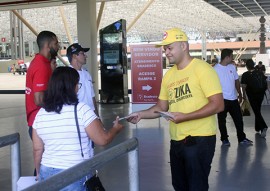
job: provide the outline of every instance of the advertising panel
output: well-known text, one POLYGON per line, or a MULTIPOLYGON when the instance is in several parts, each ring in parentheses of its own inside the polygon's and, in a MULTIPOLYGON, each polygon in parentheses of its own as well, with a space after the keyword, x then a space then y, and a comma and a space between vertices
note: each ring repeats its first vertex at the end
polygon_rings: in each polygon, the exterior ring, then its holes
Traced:
POLYGON ((131 57, 131 64, 132 86, 132 103, 156 103, 159 95, 162 77, 162 49, 154 46, 156 45, 130 45, 131 57))

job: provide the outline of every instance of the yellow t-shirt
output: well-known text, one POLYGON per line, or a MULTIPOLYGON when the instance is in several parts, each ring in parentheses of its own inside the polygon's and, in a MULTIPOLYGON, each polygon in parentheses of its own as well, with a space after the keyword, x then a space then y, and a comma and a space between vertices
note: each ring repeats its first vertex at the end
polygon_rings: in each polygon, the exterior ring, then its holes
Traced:
MULTIPOLYGON (((171 68, 164 76, 162 81, 160 93, 159 98, 161 100, 167 100, 169 104, 169 112, 176 112, 189 113, 198 110, 204 106, 208 103, 208 97, 222 92, 222 90, 219 79, 215 71, 210 64, 198 59, 193 59, 189 65, 183 69, 178 70, 176 65, 171 68)), ((216 134, 216 116, 212 115, 204 118, 188 121, 177 124, 170 122, 170 133, 171 139, 176 141, 184 139, 187 135, 196 136, 210 136, 216 134)))

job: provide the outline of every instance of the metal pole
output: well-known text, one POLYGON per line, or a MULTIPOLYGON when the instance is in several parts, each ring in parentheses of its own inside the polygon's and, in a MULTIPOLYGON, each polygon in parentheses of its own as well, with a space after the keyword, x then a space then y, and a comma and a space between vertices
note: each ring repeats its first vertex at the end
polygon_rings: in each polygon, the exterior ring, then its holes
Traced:
POLYGON ((72 38, 70 34, 70 28, 67 22, 67 21, 66 17, 64 13, 64 9, 63 6, 59 6, 59 9, 60 13, 64 26, 66 34, 68 38, 70 44, 73 44, 73 42, 72 38))
POLYGON ((12 187, 12 191, 16 191, 17 189, 17 182, 19 179, 21 173, 21 169, 20 162, 21 161, 20 156, 20 137, 18 137, 18 139, 15 143, 11 145, 11 173, 12 187))
MULTIPOLYGON (((12 10, 12 11, 14 14, 15 15, 19 18, 17 19, 20 19, 32 32, 33 33, 34 33, 37 37, 38 33, 24 18, 15 10, 12 10)), ((57 55, 57 56, 62 63, 67 66, 69 65, 61 56, 58 52, 57 55)))
POLYGON ((139 176, 138 153, 138 146, 135 150, 128 153, 129 175, 129 191, 139 191, 139 176))
POLYGON ((104 0, 103 2, 102 0, 100 7, 97 19, 97 31, 98 31, 100 23, 104 8, 105 4, 104 0))
POLYGON ((154 1, 155 0, 150 0, 139 14, 139 15, 136 16, 136 17, 127 28, 126 31, 127 32, 130 30, 137 21, 145 12, 154 1))
POLYGON ((41 181, 23 190, 26 191, 58 191, 62 188, 68 185, 89 174, 89 172, 94 172, 95 170, 100 168, 109 162, 125 154, 132 153, 129 158, 129 172, 130 176, 129 177, 132 182, 130 185, 131 191, 139 191, 139 186, 138 163, 138 152, 137 154, 138 141, 136 138, 132 138, 109 149, 95 155, 95 156, 65 170, 59 173, 54 175, 43 181, 41 181))

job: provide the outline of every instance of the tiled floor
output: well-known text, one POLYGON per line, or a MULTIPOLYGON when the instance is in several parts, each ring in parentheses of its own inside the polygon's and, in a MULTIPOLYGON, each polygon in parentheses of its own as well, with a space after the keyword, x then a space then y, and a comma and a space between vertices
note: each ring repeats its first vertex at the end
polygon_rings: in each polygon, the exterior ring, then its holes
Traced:
MULTIPOLYGON (((210 191, 263 191, 270 190, 270 151, 267 149, 270 144, 270 131, 265 140, 256 134, 253 128, 254 118, 253 114, 249 117, 244 117, 245 131, 248 138, 254 141, 254 146, 242 146, 237 144, 235 129, 230 117, 227 122, 230 136, 231 146, 227 147, 221 146, 218 132, 216 150, 209 179, 210 191)), ((97 152, 101 151, 128 139, 132 137, 137 137, 139 141, 139 165, 140 191, 172 191, 169 160, 169 144, 168 123, 163 119, 154 119, 152 120, 142 120, 137 126, 123 121, 125 128, 111 144, 106 147, 98 147, 97 152)), ((22 176, 28 176, 32 175, 34 167, 33 162, 31 142, 27 132, 28 129, 25 118, 24 95, 0 95, 0 136, 11 134, 15 132, 19 132, 21 137, 21 158, 22 176)), ((123 156, 100 169, 100 175, 105 187, 110 191, 128 191, 128 168, 127 157, 123 156)), ((106 127, 111 127, 113 119, 117 115, 124 116, 132 111, 132 104, 118 104, 104 105, 99 105, 101 117, 106 127)), ((10 170, 10 154, 9 147, 0 148, 0 191, 7 191, 11 190, 10 170)), ((270 106, 264 106, 262 110, 267 123, 270 124, 270 106)))

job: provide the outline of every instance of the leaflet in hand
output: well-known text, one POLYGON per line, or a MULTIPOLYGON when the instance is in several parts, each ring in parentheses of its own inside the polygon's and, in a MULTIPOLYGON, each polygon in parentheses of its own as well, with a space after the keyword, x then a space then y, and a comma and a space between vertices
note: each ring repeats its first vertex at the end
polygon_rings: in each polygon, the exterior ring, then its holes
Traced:
POLYGON ((168 112, 159 111, 155 111, 155 113, 159 113, 161 117, 164 117, 166 119, 173 119, 174 116, 170 113, 168 112))
MULTIPOLYGON (((130 116, 129 115, 127 116, 125 116, 118 119, 119 123, 121 120, 128 119, 130 116)), ((115 123, 115 121, 112 122, 115 123)))
POLYGON ((126 117, 122 117, 118 119, 118 121, 125 120, 123 119, 127 119, 131 116, 124 116, 126 117))

